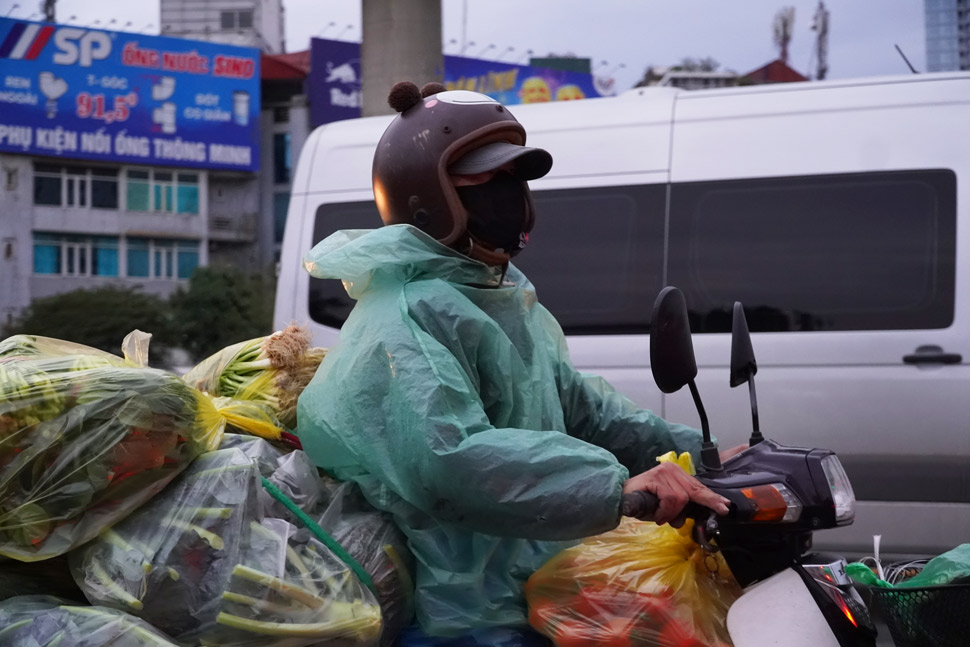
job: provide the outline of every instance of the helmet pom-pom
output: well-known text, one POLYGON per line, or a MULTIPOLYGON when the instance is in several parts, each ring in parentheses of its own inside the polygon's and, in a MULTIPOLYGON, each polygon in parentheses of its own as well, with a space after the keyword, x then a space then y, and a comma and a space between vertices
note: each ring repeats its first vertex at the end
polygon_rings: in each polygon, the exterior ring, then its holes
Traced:
POLYGON ((397 112, 402 113, 421 101, 422 97, 420 91, 416 85, 409 81, 403 81, 395 84, 391 90, 388 97, 388 104, 397 112))
POLYGON ((422 98, 426 98, 431 95, 446 91, 447 89, 442 83, 436 82, 430 82, 421 87, 421 94, 422 98))

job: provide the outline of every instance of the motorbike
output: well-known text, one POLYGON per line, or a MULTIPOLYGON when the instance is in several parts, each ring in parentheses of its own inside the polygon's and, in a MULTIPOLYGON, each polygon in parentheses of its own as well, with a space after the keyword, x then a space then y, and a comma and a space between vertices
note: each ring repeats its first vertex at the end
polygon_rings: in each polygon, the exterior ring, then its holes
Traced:
MULTIPOLYGON (((703 436, 698 480, 731 502, 729 513, 721 518, 708 509, 692 503, 684 511, 694 522, 694 539, 708 550, 721 552, 744 592, 728 611, 727 625, 734 647, 821 647, 876 646, 876 631, 863 600, 845 573, 846 562, 843 557, 812 552, 812 532, 853 523, 855 499, 852 486, 835 452, 825 449, 786 446, 764 437, 760 431, 755 384, 757 366, 742 305, 736 301, 733 312, 730 386, 748 385, 753 430, 746 450, 721 463, 717 445, 712 439, 708 419, 694 379, 697 374, 685 297, 676 287, 666 287, 658 297, 653 310, 650 350, 652 374, 659 388, 668 395, 688 386, 700 417, 703 436)), ((649 520, 658 507, 658 498, 648 492, 623 495, 623 515, 649 520)))

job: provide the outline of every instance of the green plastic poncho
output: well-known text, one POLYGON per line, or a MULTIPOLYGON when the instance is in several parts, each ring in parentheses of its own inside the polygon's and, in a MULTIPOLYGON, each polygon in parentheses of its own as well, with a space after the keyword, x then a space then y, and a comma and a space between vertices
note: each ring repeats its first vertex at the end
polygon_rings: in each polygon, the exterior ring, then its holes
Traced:
POLYGON ((424 633, 453 637, 481 627, 527 625, 523 584, 547 559, 573 541, 612 529, 618 524, 622 485, 629 476, 655 466, 655 457, 670 450, 699 452, 700 434, 695 429, 668 423, 619 394, 601 378, 580 374, 569 361, 564 335, 552 315, 537 302, 535 290, 523 274, 510 265, 503 281, 501 271, 463 256, 408 225, 394 225, 375 230, 338 231, 314 247, 303 261, 313 277, 340 279, 357 304, 341 330, 340 342, 332 348, 298 402, 298 431, 305 450, 316 464, 340 478, 357 482, 371 504, 394 515, 417 559, 415 612, 424 633))

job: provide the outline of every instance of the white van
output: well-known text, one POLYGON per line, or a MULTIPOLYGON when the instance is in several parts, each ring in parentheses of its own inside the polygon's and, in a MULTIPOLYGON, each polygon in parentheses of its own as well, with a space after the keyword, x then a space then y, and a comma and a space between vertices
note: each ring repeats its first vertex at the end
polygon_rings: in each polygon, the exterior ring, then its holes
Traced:
MULTIPOLYGON (((697 383, 714 431, 725 447, 745 441, 752 427, 746 389, 728 388, 731 312, 735 299, 744 303, 760 371, 756 377, 763 433, 783 443, 831 448, 838 452, 852 480, 859 502, 854 526, 816 534, 817 547, 871 555, 873 534, 882 533, 884 552, 935 555, 970 539, 970 73, 942 73, 897 77, 755 86, 690 92, 666 88, 635 89, 614 98, 511 107, 528 132, 529 143, 551 151, 555 161, 549 176, 531 182, 538 218, 527 249, 515 260, 566 331, 573 361, 580 370, 601 374, 635 401, 673 421, 700 425, 688 392, 664 396, 654 384, 648 364, 649 321, 653 300, 664 285, 683 289, 690 309, 699 374, 697 383)), ((338 229, 381 226, 370 187, 374 146, 392 117, 376 117, 329 124, 313 131, 299 158, 287 220, 275 313, 277 329, 292 321, 309 323, 317 344, 331 346, 353 304, 338 281, 310 279, 300 261, 313 244, 338 229)))

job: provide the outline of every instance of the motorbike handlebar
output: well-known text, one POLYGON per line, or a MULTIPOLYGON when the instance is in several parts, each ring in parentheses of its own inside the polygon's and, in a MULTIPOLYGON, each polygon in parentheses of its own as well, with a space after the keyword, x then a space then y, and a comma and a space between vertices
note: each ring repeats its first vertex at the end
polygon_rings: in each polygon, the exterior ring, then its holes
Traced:
POLYGON ((645 521, 652 521, 661 501, 658 497, 652 493, 645 491, 637 491, 622 495, 621 504, 621 515, 631 517, 645 521))
MULTIPOLYGON (((621 503, 621 514, 644 521, 653 521, 660 503, 659 498, 653 493, 646 491, 637 491, 622 496, 621 503)), ((712 513, 709 509, 695 502, 689 502, 683 509, 682 515, 694 519, 705 519, 712 513)))

